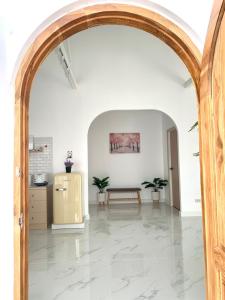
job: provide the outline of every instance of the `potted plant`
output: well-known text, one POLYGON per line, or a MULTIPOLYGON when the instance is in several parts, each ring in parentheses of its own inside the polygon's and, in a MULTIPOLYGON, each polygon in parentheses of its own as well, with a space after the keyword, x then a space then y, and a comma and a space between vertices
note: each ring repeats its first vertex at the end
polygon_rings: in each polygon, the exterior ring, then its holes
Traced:
POLYGON ((104 204, 106 200, 106 196, 105 189, 108 185, 109 187, 109 177, 106 177, 102 179, 95 177, 93 177, 93 182, 92 184, 96 186, 99 190, 99 192, 97 194, 98 203, 100 204, 104 204))
POLYGON ((64 163, 64 164, 66 168, 66 173, 71 173, 71 169, 74 163, 69 159, 67 158, 65 162, 64 163))
POLYGON ((151 193, 152 195, 152 200, 155 201, 159 202, 160 198, 160 189, 163 189, 168 184, 168 180, 163 179, 159 178, 154 178, 153 182, 145 181, 141 184, 146 186, 144 187, 147 188, 151 188, 153 189, 151 193))

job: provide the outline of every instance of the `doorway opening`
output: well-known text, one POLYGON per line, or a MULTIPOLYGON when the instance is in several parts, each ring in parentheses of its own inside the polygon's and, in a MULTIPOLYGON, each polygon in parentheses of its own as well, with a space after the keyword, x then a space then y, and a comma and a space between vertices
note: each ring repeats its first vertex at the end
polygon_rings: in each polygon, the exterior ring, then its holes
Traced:
POLYGON ((15 144, 15 167, 22 171, 25 176, 21 178, 20 176, 15 178, 15 246, 15 277, 15 299, 27 299, 27 282, 28 230, 29 225, 27 220, 28 214, 28 193, 27 182, 24 178, 28 178, 28 110, 29 96, 32 80, 39 65, 44 58, 60 41, 52 32, 59 30, 63 39, 73 34, 86 28, 101 24, 113 23, 134 26, 156 35, 167 43, 180 55, 187 66, 192 76, 198 94, 199 70, 199 54, 195 47, 184 33, 174 25, 170 27, 171 33, 168 29, 168 20, 165 21, 162 17, 158 18, 157 15, 143 9, 138 9, 138 13, 135 15, 135 8, 127 6, 126 7, 118 5, 117 10, 110 6, 103 6, 88 8, 85 18, 80 17, 77 13, 68 15, 72 18, 71 23, 68 18, 64 18, 57 29, 53 25, 51 33, 48 30, 39 36, 38 41, 32 49, 32 55, 27 54, 21 67, 21 71, 17 81, 16 118, 16 130, 15 134, 17 142, 15 144), (25 225, 21 232, 17 220, 23 211, 25 218, 25 225), (86 23, 87 15, 90 16, 91 22, 86 23), (69 27, 63 26, 63 22, 70 25, 69 27), (107 13, 104 17, 104 8, 107 13), (26 72, 31 68, 32 72, 26 72), (183 38, 179 37, 182 32, 183 38), (49 40, 46 36, 50 36, 49 40), (48 43, 44 42, 48 39, 48 43), (161 26, 158 25, 161 21, 161 26))
MULTIPOLYGON (((176 205, 180 199, 179 182, 178 148, 177 131, 175 123, 169 116, 162 112, 153 110, 122 110, 118 111, 108 111, 98 116, 92 123, 88 132, 88 153, 89 205, 98 204, 96 187, 92 185, 94 176, 103 178, 108 176, 110 187, 116 187, 116 188, 137 186, 142 188, 141 195, 142 203, 148 203, 152 202, 150 190, 144 188, 141 184, 145 180, 152 181, 156 177, 164 178, 169 181, 169 185, 161 191, 160 202, 164 202, 180 210, 180 202, 179 207, 176 205), (117 155, 111 152, 110 144, 110 134, 117 132, 129 133, 135 132, 140 135, 140 148, 138 153, 122 153, 118 152, 117 155), (168 136, 169 132, 176 132, 176 144, 171 140, 173 148, 171 150, 168 136), (171 166, 178 168, 176 169, 176 177, 171 178, 171 166), (176 199, 172 198, 177 188, 179 192, 179 195, 176 194, 176 199)), ((189 159, 181 157, 181 161, 189 159)))
POLYGON ((180 203, 180 190, 179 169, 179 159, 178 142, 178 138, 177 129, 174 127, 167 130, 168 159, 169 172, 170 192, 170 202, 173 207, 180 211, 181 206, 180 203))
MULTIPOLYGON (((83 209, 84 219, 89 214, 88 205, 91 200, 95 202, 96 190, 90 189, 88 198, 85 193, 88 187, 87 175, 91 187, 91 177, 110 176, 110 187, 134 187, 142 188, 141 195, 143 205, 151 204, 151 194, 150 189, 146 189, 140 184, 144 181, 152 181, 156 176, 168 180, 167 141, 167 130, 177 124, 181 139, 181 164, 183 177, 190 172, 186 165, 187 160, 189 165, 193 164, 194 159, 191 153, 186 152, 182 144, 191 145, 191 137, 187 132, 191 124, 198 116, 194 105, 196 100, 193 85, 186 89, 182 84, 189 75, 184 65, 166 45, 154 37, 142 31, 125 26, 105 25, 83 31, 69 38, 63 44, 65 49, 69 47, 71 55, 70 65, 78 86, 74 89, 65 75, 59 59, 57 49, 50 54, 40 67, 34 79, 31 93, 29 117, 30 127, 30 134, 34 136, 35 148, 43 146, 44 152, 31 152, 32 162, 43 166, 46 161, 45 157, 52 148, 52 170, 49 178, 55 178, 54 201, 54 218, 53 227, 65 226, 58 221, 67 218, 71 219, 72 203, 65 197, 70 193, 67 179, 63 174, 64 185, 56 178, 56 174, 65 171, 64 162, 69 150, 71 158, 74 163, 71 171, 81 173, 83 185, 83 209), (138 150, 135 144, 134 153, 110 153, 109 140, 109 133, 139 133, 140 139, 138 150), (121 110, 102 113, 90 123, 98 112, 109 109, 117 106, 121 110), (168 113, 151 109, 137 110, 136 107, 145 108, 160 108, 168 113), (87 146, 89 146, 89 171, 87 164, 87 146), (174 121, 166 115, 170 113, 173 117, 174 121), (87 142, 88 132, 91 139, 87 142), (51 110, 51 119, 48 118, 51 110), (51 138, 52 145, 48 142, 51 138), (134 72, 128 72, 131 68, 134 72)), ((36 273, 34 267, 39 255, 35 250, 39 243, 46 247, 42 232, 39 239, 33 229, 30 234, 30 245, 34 245, 30 253, 30 283, 35 284, 36 273)), ((30 218, 30 228, 45 220, 36 218, 40 215, 40 207, 29 206, 30 218)), ((161 191, 160 216, 164 212, 170 216, 170 207, 163 209, 169 201, 169 192, 167 188, 161 191)), ((53 236, 56 243, 60 240, 60 236, 65 237, 64 232, 60 230, 58 235, 49 229, 45 229, 48 241, 53 236)), ((185 188, 185 181, 182 179, 182 198, 184 205, 191 202, 194 208, 194 199, 187 198, 185 188)), ((123 217, 126 211, 130 214, 137 213, 137 218, 142 218, 142 214, 138 214, 137 208, 131 210, 129 203, 127 207, 123 209, 123 217)), ((48 293, 43 288, 43 282, 47 282, 46 273, 42 272, 43 280, 38 283, 39 290, 48 293)), ((31 284, 30 291, 31 299, 36 291, 31 284)), ((81 239, 73 232, 74 238, 81 243, 81 239)), ((57 250, 53 250, 54 256, 60 256, 57 250)), ((69 247, 70 237, 64 247, 69 247)), ((43 256, 48 261, 48 251, 43 256)), ((158 209, 153 209, 151 213, 156 214, 158 209)), ((96 248, 94 242, 90 251, 96 248)), ((52 290, 54 296, 59 292, 52 290)), ((119 210, 115 209, 114 217, 119 210)), ((47 215, 44 211, 40 216, 47 215)), ((194 178, 195 168, 191 178, 194 178)), ((112 208, 107 212, 112 213, 112 208)))

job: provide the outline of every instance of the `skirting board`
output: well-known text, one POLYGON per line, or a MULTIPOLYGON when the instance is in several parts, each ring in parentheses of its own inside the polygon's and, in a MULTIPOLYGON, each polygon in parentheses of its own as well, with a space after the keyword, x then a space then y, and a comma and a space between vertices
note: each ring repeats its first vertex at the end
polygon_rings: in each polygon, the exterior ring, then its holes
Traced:
POLYGON ((81 224, 52 224, 52 228, 53 230, 57 229, 55 230, 60 229, 80 229, 85 228, 85 224, 83 223, 79 223, 81 224))
POLYGON ((202 216, 202 212, 200 211, 182 211, 184 212, 180 211, 180 216, 183 217, 200 217, 202 216))
POLYGON ((88 214, 83 216, 84 220, 89 220, 90 219, 90 215, 88 214))
MULTIPOLYGON (((121 200, 115 201, 117 200, 114 200, 109 203, 111 204, 122 204, 137 203, 137 200, 124 200, 126 201, 121 200)), ((152 203, 154 202, 150 199, 145 199, 147 198, 143 199, 142 197, 141 202, 144 203, 152 203)), ((98 205, 97 201, 91 201, 90 200, 89 205, 98 205)), ((166 204, 168 203, 164 200, 166 199, 160 199, 160 203, 166 203, 166 204)))

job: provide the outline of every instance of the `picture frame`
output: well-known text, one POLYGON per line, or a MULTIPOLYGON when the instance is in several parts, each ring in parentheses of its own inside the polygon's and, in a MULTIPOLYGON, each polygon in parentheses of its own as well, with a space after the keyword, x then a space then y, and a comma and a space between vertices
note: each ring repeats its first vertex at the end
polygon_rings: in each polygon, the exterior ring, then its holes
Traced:
POLYGON ((134 153, 140 153, 140 133, 110 133, 109 136, 109 149, 111 154, 115 154, 134 153))

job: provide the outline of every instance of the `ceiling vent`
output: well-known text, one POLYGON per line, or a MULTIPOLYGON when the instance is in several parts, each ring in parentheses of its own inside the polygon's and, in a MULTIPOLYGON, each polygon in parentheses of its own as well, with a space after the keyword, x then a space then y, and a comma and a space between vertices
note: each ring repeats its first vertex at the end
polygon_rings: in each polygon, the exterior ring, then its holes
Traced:
POLYGON ((72 71, 68 57, 67 52, 63 44, 60 44, 56 49, 57 54, 61 65, 67 78, 72 89, 77 89, 77 83, 72 71))

